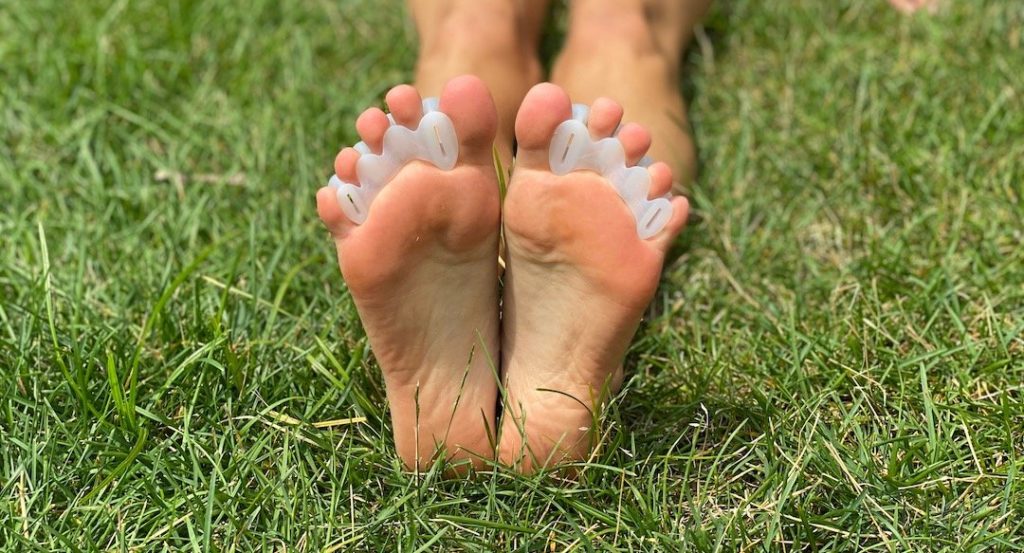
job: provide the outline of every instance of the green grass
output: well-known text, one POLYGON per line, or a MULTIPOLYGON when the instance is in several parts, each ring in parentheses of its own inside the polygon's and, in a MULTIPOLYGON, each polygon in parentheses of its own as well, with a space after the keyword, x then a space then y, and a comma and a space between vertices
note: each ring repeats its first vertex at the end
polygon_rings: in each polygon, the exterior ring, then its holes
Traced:
POLYGON ((0 548, 9 551, 342 551, 515 550, 732 551, 1019 551, 1024 549, 1024 26, 1022 3, 957 1, 944 16, 904 19, 878 1, 720 2, 706 25, 706 41, 689 56, 686 84, 704 169, 694 195, 699 215, 668 265, 658 299, 629 356, 627 386, 607 415, 604 448, 575 483, 496 472, 472 481, 445 481, 435 473, 403 474, 393 453, 381 382, 314 208, 313 192, 327 177, 336 148, 355 141, 353 117, 410 74, 415 52, 408 23, 395 0, 217 2, 212 0, 77 2, 0 0, 0 548), (323 429, 313 423, 354 418, 323 429))

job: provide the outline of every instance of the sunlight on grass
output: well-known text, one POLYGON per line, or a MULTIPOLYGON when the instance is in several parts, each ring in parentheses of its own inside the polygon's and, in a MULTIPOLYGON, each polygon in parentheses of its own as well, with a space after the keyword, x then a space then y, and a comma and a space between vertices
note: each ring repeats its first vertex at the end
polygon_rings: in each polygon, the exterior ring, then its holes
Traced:
POLYGON ((698 215, 667 265, 661 291, 630 352, 625 388, 604 411, 601 449, 572 482, 499 470, 469 480, 445 481, 439 467, 417 475, 403 473, 393 451, 382 383, 312 202, 339 147, 355 142, 354 118, 393 85, 410 79, 415 51, 399 1, 283 2, 60 2, 4 2, 0 20, 0 371, 0 550, 548 551, 593 550, 1019 551, 1024 540, 1024 184, 1024 12, 1018 2, 953 2, 937 17, 902 18, 880 2, 719 2, 688 61, 685 81, 703 167, 693 195, 698 215))

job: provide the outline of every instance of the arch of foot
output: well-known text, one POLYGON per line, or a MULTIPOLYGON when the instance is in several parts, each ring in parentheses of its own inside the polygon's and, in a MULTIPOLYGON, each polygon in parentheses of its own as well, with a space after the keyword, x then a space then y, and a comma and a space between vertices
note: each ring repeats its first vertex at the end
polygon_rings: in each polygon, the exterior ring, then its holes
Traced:
POLYGON ((340 206, 347 217, 355 224, 361 224, 365 222, 373 201, 379 193, 403 166, 414 160, 422 160, 446 171, 454 168, 458 158, 459 145, 452 121, 447 115, 439 111, 437 98, 423 100, 423 116, 414 130, 400 125, 389 115, 391 125, 384 134, 382 154, 374 154, 365 143, 361 142, 353 146, 360 154, 356 167, 359 184, 344 182, 335 174, 330 179, 327 185, 335 189, 340 206))
POLYGON ((586 125, 590 110, 586 105, 574 104, 572 118, 558 125, 553 136, 549 152, 549 164, 553 174, 564 175, 577 170, 593 170, 610 182, 632 213, 636 222, 637 232, 641 239, 647 239, 659 233, 672 217, 673 209, 668 195, 650 200, 648 198, 651 182, 647 167, 653 162, 645 156, 635 167, 627 167, 624 150, 619 140, 614 137, 593 140, 586 125))

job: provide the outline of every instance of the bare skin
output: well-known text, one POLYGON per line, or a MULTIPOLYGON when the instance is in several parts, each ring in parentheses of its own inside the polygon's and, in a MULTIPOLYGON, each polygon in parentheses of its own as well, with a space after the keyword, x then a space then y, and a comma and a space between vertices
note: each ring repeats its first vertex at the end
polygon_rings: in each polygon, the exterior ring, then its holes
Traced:
MULTIPOLYGON (((420 118, 420 95, 441 97, 440 109, 453 119, 460 142, 459 166, 448 173, 418 161, 408 164, 379 194, 364 225, 348 222, 330 188, 318 192, 318 211, 336 242, 341 270, 358 308, 386 384, 398 454, 408 468, 425 468, 442 452, 449 460, 479 469, 495 458, 524 472, 586 458, 594 451, 594 423, 607 397, 621 386, 623 357, 657 285, 666 250, 685 224, 689 206, 683 197, 674 199, 674 217, 658 236, 640 241, 630 212, 600 175, 583 171, 555 177, 547 166, 547 150, 554 128, 570 114, 570 100, 593 105, 589 126, 593 137, 617 136, 632 164, 646 153, 661 162, 650 167, 653 197, 686 187, 695 174, 695 152, 678 83, 682 54, 712 0, 572 0, 566 45, 554 66, 551 83, 534 86, 542 77, 537 46, 549 0, 408 0, 421 40, 415 87, 397 86, 386 99, 396 123, 414 127, 420 118), (507 169, 512 166, 513 138, 519 147, 502 216, 491 153, 495 148, 507 169), (507 243, 503 322, 499 326, 498 271, 495 261, 502 223, 507 243), (499 377, 505 384, 503 419, 496 421, 499 377)), ((378 153, 388 123, 384 112, 370 108, 357 121, 359 134, 378 153)), ((357 151, 347 147, 336 157, 335 172, 345 181, 356 182, 357 151)), ((934 10, 938 0, 888 0, 900 11, 934 10)))
MULTIPOLYGON (((424 162, 410 162, 384 187, 371 206, 366 223, 356 226, 343 215, 333 189, 324 187, 317 194, 319 215, 334 238, 342 274, 355 302, 386 385, 397 452, 408 468, 427 468, 441 451, 450 461, 480 467, 493 457, 492 438, 495 434, 496 370, 499 344, 497 256, 500 212, 498 187, 492 159, 492 147, 497 127, 497 112, 485 85, 476 77, 460 77, 446 84, 440 97, 440 110, 450 116, 460 141, 459 162, 452 171, 442 171, 424 162)), ((414 129, 422 116, 420 94, 412 87, 405 85, 390 90, 386 101, 396 122, 414 129)), ((361 137, 374 152, 379 154, 388 122, 384 113, 373 107, 362 114, 356 125, 361 137)), ((348 147, 339 154, 334 165, 337 175, 346 182, 358 183, 355 167, 359 153, 348 147)))
POLYGON ((499 126, 495 144, 504 168, 509 169, 512 163, 512 143, 515 115, 526 92, 543 77, 537 48, 549 0, 409 0, 409 8, 417 28, 420 53, 416 69, 415 87, 425 96, 437 96, 446 82, 459 75, 471 74, 479 76, 487 85, 493 95, 498 112, 499 126))
MULTIPOLYGON (((710 7, 712 0, 573 0, 570 4, 570 22, 565 45, 554 66, 550 80, 566 89, 575 102, 590 104, 601 95, 617 99, 624 107, 626 119, 649 127, 653 137, 649 156, 668 163, 676 176, 675 192, 682 193, 696 176, 696 152, 690 132, 686 105, 679 88, 681 62, 696 28, 710 7)), ((527 90, 543 78, 537 47, 550 0, 408 0, 419 35, 420 49, 415 85, 425 95, 436 96, 445 82, 456 75, 475 74, 482 78, 494 94, 500 120, 496 146, 505 168, 511 167, 514 122, 518 108, 527 90)), ((907 14, 923 9, 934 12, 940 0, 888 0, 897 9, 907 14)))
POLYGON ((519 150, 504 209, 507 266, 503 305, 502 365, 506 384, 498 459, 524 472, 587 458, 594 447, 595 420, 605 399, 622 385, 622 360, 658 282, 665 251, 685 222, 689 208, 684 198, 675 199, 675 217, 661 235, 647 241, 638 239, 631 215, 608 183, 595 174, 581 171, 557 178, 547 168, 547 150, 554 127, 569 116, 571 101, 592 105, 590 128, 594 138, 612 136, 622 120, 634 122, 621 127, 617 135, 633 164, 646 154, 664 162, 652 166, 653 197, 690 183, 695 173, 695 152, 678 83, 682 54, 711 0, 577 0, 570 4, 570 23, 565 46, 554 67, 551 84, 535 86, 519 108, 516 127, 519 150))
POLYGON ((696 152, 690 132, 685 103, 679 88, 681 62, 686 47, 692 39, 694 26, 700 22, 710 5, 711 0, 578 0, 571 3, 569 28, 564 48, 553 69, 552 82, 563 87, 574 101, 589 104, 601 96, 613 98, 623 105, 625 120, 639 123, 650 129, 653 139, 649 155, 654 159, 668 163, 677 179, 675 191, 680 194, 696 175, 696 152))
MULTIPOLYGON (((330 189, 318 193, 318 208, 337 245, 339 261, 386 382, 397 451, 408 468, 427 466, 438 452, 480 468, 493 456, 499 358, 496 248, 499 225, 497 187, 491 163, 491 143, 510 168, 514 125, 525 93, 541 78, 536 46, 548 0, 410 0, 422 43, 415 87, 399 87, 388 93, 387 104, 398 123, 413 127, 419 116, 419 96, 441 95, 441 110, 451 115, 463 144, 459 166, 448 175, 420 162, 407 165, 375 200, 367 222, 358 227, 347 221, 330 189), (427 190, 450 190, 450 201, 441 206, 427 201, 427 190), (478 73, 484 80, 459 78, 442 90, 445 80, 465 72, 478 73)), ((645 260, 641 282, 633 292, 622 292, 630 308, 609 316, 609 325, 588 343, 609 339, 607 353, 591 352, 594 363, 581 364, 580 373, 558 385, 574 395, 599 387, 610 375, 616 388, 621 378, 621 358, 657 282, 661 249, 667 247, 667 234, 633 251, 645 260)), ((533 102, 518 124, 529 126, 534 118, 552 128, 535 135, 520 133, 521 149, 511 199, 525 205, 550 175, 545 167, 524 161, 545 146, 555 123, 568 117, 568 98, 558 89, 561 95, 558 102, 533 102), (537 111, 546 107, 555 109, 545 116, 537 111)), ((518 272, 509 272, 508 317, 527 322, 538 314, 522 306, 533 295, 517 284, 559 275, 544 272, 530 250, 537 234, 527 227, 550 224, 554 211, 534 220, 513 209, 510 233, 516 239, 518 272)), ((514 328, 519 341, 545 349, 543 354, 512 346, 506 358, 514 391, 506 400, 533 401, 526 368, 556 362, 557 344, 514 328)), ((581 409, 564 413, 538 408, 534 412, 551 418, 551 427, 535 432, 538 450, 563 452, 559 460, 578 458, 590 449, 574 443, 572 452, 552 447, 550 437, 577 423, 581 409)), ((610 209, 624 235, 637 240, 631 216, 611 189, 591 200, 594 215, 610 209)), ((381 110, 369 109, 356 124, 362 138, 376 153, 388 122, 381 110)), ((636 125, 626 127, 619 133, 634 163, 651 144, 650 133, 636 125)), ((623 110, 617 103, 606 100, 595 102, 594 119, 604 137, 613 131, 623 110)), ((341 179, 355 183, 356 151, 348 147, 339 154, 334 168, 341 179)), ((585 243, 551 244, 567 279, 572 276, 573 252, 585 243)), ((586 185, 607 186, 594 174, 569 175, 567 189, 579 194, 586 185)), ((524 437, 510 423, 502 441, 503 451, 523 450, 524 437)), ((671 170, 663 164, 653 167, 660 196, 672 185, 671 170)), ((531 470, 546 463, 523 463, 507 453, 503 458, 531 470)), ((685 207, 673 222, 676 233, 685 218, 685 207)), ((604 268, 596 266, 582 273, 594 277, 604 268)), ((593 286, 596 280, 575 278, 579 285, 593 286)), ((561 351, 562 358, 582 352, 561 351)), ((528 411, 515 410, 521 420, 528 411)))
MULTIPOLYGON (((548 168, 548 149, 555 127, 570 116, 571 102, 566 92, 551 83, 534 86, 523 102, 516 125, 519 153, 504 207, 504 226, 507 245, 502 352, 506 394, 498 459, 525 472, 567 461, 585 459, 592 451, 595 416, 603 400, 621 385, 623 357, 658 283, 665 253, 687 219, 689 205, 683 196, 673 199, 674 216, 663 231, 647 241, 638 238, 633 217, 610 184, 594 172, 580 171, 556 177, 548 168)), ((594 138, 610 137, 619 125, 623 107, 608 98, 595 100, 588 126, 594 138)), ((645 155, 652 138, 642 125, 625 124, 617 135, 631 164, 645 155)), ((662 162, 651 166, 651 198, 666 194, 672 186, 671 168, 662 162)))

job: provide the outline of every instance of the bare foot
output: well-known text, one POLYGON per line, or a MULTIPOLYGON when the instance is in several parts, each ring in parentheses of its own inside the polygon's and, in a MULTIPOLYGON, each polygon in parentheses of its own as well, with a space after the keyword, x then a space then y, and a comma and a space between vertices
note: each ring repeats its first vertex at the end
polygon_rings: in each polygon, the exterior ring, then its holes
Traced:
MULTIPOLYGON (((546 83, 535 86, 524 100, 515 125, 519 150, 503 211, 508 263, 505 279, 502 357, 506 394, 498 459, 527 472, 563 461, 584 459, 591 452, 596 411, 607 396, 622 384, 622 359, 659 282, 665 251, 684 225, 689 210, 685 197, 673 199, 674 216, 662 231, 647 241, 638 237, 634 217, 609 183, 596 173, 581 170, 557 177, 548 168, 548 149, 555 128, 572 114, 569 97, 560 87, 546 83)), ((609 99, 599 99, 593 104, 588 125, 594 138, 610 136, 618 126, 623 108, 609 99)), ((640 125, 626 124, 618 134, 630 164, 640 159, 650 146, 650 133, 640 125)), ((651 198, 666 194, 672 185, 672 173, 664 162, 651 165, 651 198)))
MULTIPOLYGON (((459 163, 449 172, 420 161, 410 162, 379 192, 363 225, 354 225, 342 212, 333 188, 322 188, 317 195, 319 215, 335 239, 342 274, 351 292, 385 380, 397 451, 407 467, 427 467, 442 447, 452 461, 470 460, 477 468, 492 457, 496 398, 495 357, 498 351, 498 278, 496 261, 500 220, 499 191, 492 159, 492 147, 497 127, 496 108, 483 82, 474 77, 460 77, 448 82, 440 98, 439 110, 451 117, 459 142, 459 163)), ((386 101, 397 124, 415 128, 422 115, 421 98, 413 87, 403 85, 390 90, 386 101)), ((372 107, 357 120, 358 133, 374 153, 380 153, 388 121, 383 111, 372 107)), ((360 154, 350 147, 338 154, 334 170, 344 182, 358 183, 355 166, 360 154)))

